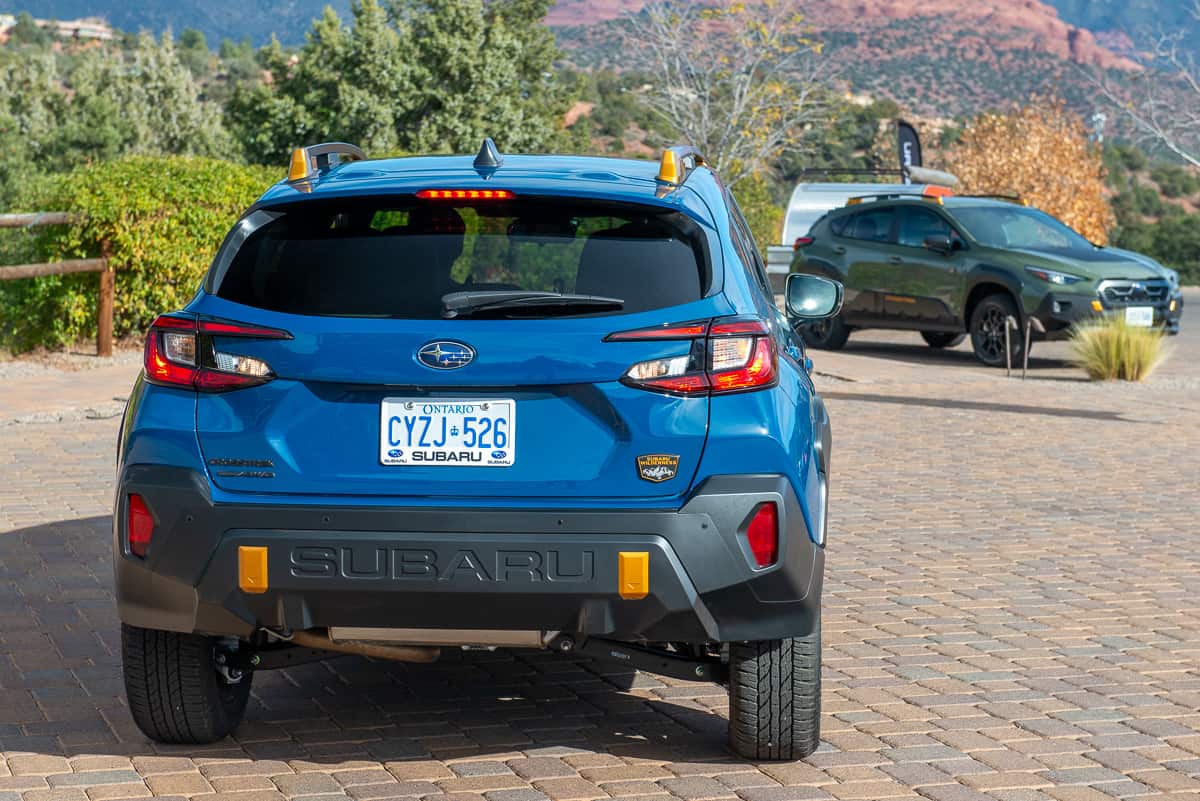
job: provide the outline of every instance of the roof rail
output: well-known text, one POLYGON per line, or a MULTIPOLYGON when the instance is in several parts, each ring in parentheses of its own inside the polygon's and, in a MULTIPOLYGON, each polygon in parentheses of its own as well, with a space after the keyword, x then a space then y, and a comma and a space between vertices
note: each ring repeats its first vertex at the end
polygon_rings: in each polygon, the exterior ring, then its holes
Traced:
POLYGON ((701 166, 707 166, 707 162, 703 155, 694 147, 689 145, 682 145, 669 148, 664 151, 660 163, 660 169, 657 179, 661 183, 679 186, 685 182, 695 168, 701 166))
POLYGON ((980 194, 960 195, 960 197, 1001 200, 1010 202, 1024 206, 1029 206, 1030 204, 1028 200, 1018 195, 984 193, 980 194))
POLYGON ((901 199, 917 199, 933 201, 941 205, 945 196, 953 196, 953 192, 943 186, 929 185, 922 188, 921 192, 900 192, 867 194, 849 198, 846 203, 847 206, 857 205, 867 200, 875 201, 901 199))
POLYGON ((810 167, 800 171, 799 176, 834 176, 839 175, 862 176, 882 176, 902 178, 906 177, 907 173, 905 169, 871 168, 814 168, 810 167))
POLYGON ((317 174, 341 163, 363 160, 367 158, 364 152, 356 146, 342 142, 328 142, 295 149, 292 154, 287 182, 298 182, 308 180, 317 174))

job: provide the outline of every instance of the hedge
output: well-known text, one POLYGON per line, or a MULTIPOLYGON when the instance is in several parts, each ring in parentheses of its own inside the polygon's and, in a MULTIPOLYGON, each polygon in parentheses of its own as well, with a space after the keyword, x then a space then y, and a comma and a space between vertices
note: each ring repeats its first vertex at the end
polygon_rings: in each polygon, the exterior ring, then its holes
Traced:
MULTIPOLYGON (((23 249, 41 261, 99 256, 102 242, 108 242, 116 276, 114 332, 117 337, 140 334, 159 313, 182 307, 193 295, 216 250, 234 221, 268 186, 281 178, 281 169, 247 166, 209 158, 139 156, 88 165, 29 189, 21 201, 25 211, 46 210, 73 212, 81 219, 76 225, 43 229, 45 233, 34 235, 23 249)), ((13 349, 62 346, 94 336, 97 283, 94 273, 0 282, 0 340, 13 349)), ((10 240, 7 250, 10 254, 18 250, 10 240)))

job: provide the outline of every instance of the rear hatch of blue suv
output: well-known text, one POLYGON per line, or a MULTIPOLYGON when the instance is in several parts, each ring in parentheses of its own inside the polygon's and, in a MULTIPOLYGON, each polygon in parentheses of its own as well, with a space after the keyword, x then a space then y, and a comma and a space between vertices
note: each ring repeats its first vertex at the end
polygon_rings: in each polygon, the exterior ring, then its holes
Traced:
MULTIPOLYGON (((423 159, 391 183, 334 170, 315 188, 269 192, 230 232, 197 296, 183 310, 158 317, 147 336, 146 363, 123 422, 114 524, 118 598, 124 628, 127 689, 135 719, 149 736, 168 742, 202 742, 225 736, 240 721, 254 671, 296 662, 299 648, 429 662, 445 647, 530 647, 583 652, 674 675, 723 681, 743 662, 775 671, 817 647, 825 487, 816 467, 797 477, 778 419, 759 419, 779 405, 778 317, 746 303, 725 267, 730 249, 701 191, 663 193, 652 177, 612 175, 626 184, 624 194, 576 180, 568 191, 551 195, 535 170, 511 171, 499 189, 456 160, 423 159), (759 469, 726 469, 712 461, 750 436, 773 442, 759 469), (154 678, 168 657, 178 666, 200 661, 201 671, 178 672, 173 691, 154 678), (808 502, 809 479, 819 486, 820 509, 808 502), (737 657, 753 642, 755 662, 737 657), (185 698, 172 712, 164 698, 185 698)), ((757 717, 734 743, 751 756, 799 757, 816 746, 811 708, 795 735, 757 717)))

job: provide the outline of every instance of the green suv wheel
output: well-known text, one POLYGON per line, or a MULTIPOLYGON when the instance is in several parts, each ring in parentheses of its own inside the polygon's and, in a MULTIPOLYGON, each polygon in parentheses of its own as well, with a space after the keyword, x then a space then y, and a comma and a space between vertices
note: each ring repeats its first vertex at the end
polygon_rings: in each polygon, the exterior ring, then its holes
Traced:
POLYGON ((740 757, 756 760, 796 760, 809 756, 819 746, 820 724, 820 696, 821 640, 819 627, 807 636, 780 640, 734 643, 730 644, 729 717, 730 744, 740 757))
POLYGON ((993 367, 1003 367, 1006 363, 1004 347, 1006 319, 1012 317, 1018 321, 1018 328, 1009 331, 1010 351, 1012 364, 1019 365, 1023 355, 1023 336, 1019 326, 1020 317, 1015 303, 1009 295, 1004 293, 995 293, 982 299, 972 312, 969 331, 975 356, 980 362, 993 367))
POLYGON ((922 331, 921 335, 924 340, 930 347, 938 349, 954 347, 961 343, 966 337, 966 333, 957 333, 933 331, 922 331))
POLYGON ((835 317, 830 319, 816 320, 799 325, 797 329, 806 345, 817 349, 830 350, 838 350, 844 346, 850 334, 850 328, 843 323, 840 317, 835 317))

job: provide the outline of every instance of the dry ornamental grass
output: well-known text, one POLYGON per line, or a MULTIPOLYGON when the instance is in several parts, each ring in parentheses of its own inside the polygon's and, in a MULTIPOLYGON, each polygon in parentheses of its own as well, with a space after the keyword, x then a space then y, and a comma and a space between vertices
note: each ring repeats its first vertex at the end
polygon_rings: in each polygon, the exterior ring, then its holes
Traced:
POLYGON ((1071 343, 1073 362, 1086 371, 1092 380, 1114 380, 1141 381, 1149 377, 1166 357, 1163 334, 1159 329, 1129 326, 1120 315, 1080 325, 1073 332, 1071 343))

